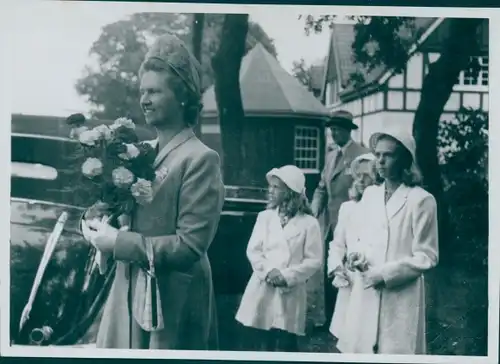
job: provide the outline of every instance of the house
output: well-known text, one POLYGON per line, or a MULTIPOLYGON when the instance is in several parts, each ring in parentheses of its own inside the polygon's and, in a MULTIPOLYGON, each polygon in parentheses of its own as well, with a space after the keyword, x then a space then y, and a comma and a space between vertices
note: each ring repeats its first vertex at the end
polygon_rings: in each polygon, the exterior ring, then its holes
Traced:
MULTIPOLYGON (((243 129, 245 137, 242 148, 245 152, 245 163, 238 172, 245 176, 247 186, 260 188, 268 186, 264 175, 272 168, 288 164, 296 164, 306 175, 307 190, 311 192, 318 182, 324 161, 325 138, 323 125, 329 114, 325 106, 294 77, 284 70, 278 62, 261 44, 257 44, 243 59, 240 71, 240 85, 243 108, 245 113, 243 129)), ((201 116, 203 125, 201 139, 208 145, 220 153, 223 164, 225 159, 230 158, 235 152, 226 150, 222 153, 221 135, 214 87, 212 86, 203 95, 203 108, 201 116)), ((225 177, 225 183, 231 185, 232 181, 225 177)))
MULTIPOLYGON (((381 66, 366 74, 364 82, 359 88, 354 88, 349 75, 358 67, 353 60, 351 46, 355 37, 354 24, 333 24, 322 86, 321 100, 331 112, 341 109, 349 110, 355 117, 355 122, 360 128, 353 133, 354 139, 366 145, 371 134, 384 129, 389 124, 400 123, 411 132, 415 112, 419 104, 422 82, 429 69, 429 65, 438 59, 443 42, 449 31, 450 19, 442 18, 416 18, 415 23, 417 30, 404 73, 395 74, 393 70, 381 66)), ((460 107, 482 108, 485 112, 489 109, 488 88, 489 79, 488 36, 488 19, 485 19, 478 32, 480 44, 480 53, 473 56, 481 67, 477 75, 463 70, 444 109, 441 120, 451 120, 460 107)), ((327 141, 331 138, 327 130, 327 141)))

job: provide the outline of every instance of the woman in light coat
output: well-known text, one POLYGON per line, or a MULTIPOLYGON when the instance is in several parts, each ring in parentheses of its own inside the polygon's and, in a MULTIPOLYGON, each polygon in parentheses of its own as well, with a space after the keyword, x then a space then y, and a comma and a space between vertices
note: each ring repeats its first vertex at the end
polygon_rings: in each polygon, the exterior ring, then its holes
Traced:
POLYGON ((271 170, 266 176, 269 184, 269 207, 258 215, 247 249, 247 255, 253 270, 235 319, 245 326, 259 330, 267 351, 298 351, 297 335, 304 335, 307 309, 307 296, 306 281, 321 267, 323 249, 319 223, 312 215, 305 193, 305 177, 299 168, 290 165, 271 170))
POLYGON ((424 274, 438 264, 438 229, 436 201, 433 196, 418 185, 420 181, 416 164, 415 151, 415 142, 411 136, 400 131, 386 131, 372 135, 370 143, 376 157, 377 170, 384 181, 381 186, 370 186, 365 190, 361 203, 363 227, 360 231, 360 253, 367 268, 362 275, 363 290, 353 286, 344 332, 339 341, 342 352, 359 353, 407 354, 426 354, 425 299, 424 274))
POLYGON ((375 155, 368 153, 359 156, 352 161, 350 168, 351 174, 353 178, 353 184, 349 192, 350 200, 342 204, 340 208, 338 222, 334 232, 333 240, 330 242, 327 263, 328 278, 333 278, 333 286, 337 288, 338 292, 332 319, 330 326, 330 331, 338 340, 344 331, 344 325, 353 281, 360 278, 358 273, 351 271, 352 267, 348 263, 347 258, 352 256, 349 254, 357 251, 358 237, 359 228, 362 228, 363 221, 358 218, 361 216, 361 211, 359 211, 360 201, 366 188, 378 181, 378 176, 375 170, 375 155))

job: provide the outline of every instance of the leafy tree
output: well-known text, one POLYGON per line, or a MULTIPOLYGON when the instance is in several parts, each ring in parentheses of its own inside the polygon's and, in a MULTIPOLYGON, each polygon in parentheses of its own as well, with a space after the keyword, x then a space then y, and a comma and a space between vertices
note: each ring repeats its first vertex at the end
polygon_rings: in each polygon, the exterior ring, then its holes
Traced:
MULTIPOLYGON (((476 33, 483 20, 477 19, 454 18, 449 20, 450 24, 448 36, 444 39, 440 58, 430 65, 428 74, 424 78, 421 93, 421 99, 415 114, 413 125, 413 133, 417 146, 417 159, 426 163, 420 163, 425 186, 435 197, 438 202, 440 230, 440 252, 447 252, 451 247, 447 246, 448 236, 448 211, 443 199, 443 188, 438 160, 437 142, 439 121, 445 105, 450 96, 454 85, 461 71, 471 67, 470 56, 476 54, 479 48, 476 33)), ((358 66, 356 71, 351 74, 351 80, 356 87, 362 84, 367 73, 376 67, 383 66, 394 69, 396 73, 401 73, 405 69, 409 49, 421 31, 415 27, 415 18, 403 17, 349 17, 357 21, 355 27, 355 37, 352 47, 354 60, 358 66)), ((324 15, 317 17, 309 15, 305 17, 305 32, 321 32, 325 26, 332 26, 335 15, 324 15)), ((446 254, 441 254, 442 262, 446 261, 446 254)))
MULTIPOLYGON (((201 60, 203 75, 203 88, 205 89, 213 83, 214 76, 211 64, 211 59, 217 49, 219 42, 219 36, 224 18, 224 14, 189 14, 167 13, 137 13, 127 18, 105 26, 100 36, 93 44, 89 52, 92 57, 92 62, 85 67, 83 75, 77 82, 75 87, 79 94, 86 97, 92 108, 92 116, 104 119, 112 119, 126 115, 130 117, 139 123, 143 123, 143 116, 138 103, 139 97, 137 72, 147 50, 148 45, 158 36, 168 31, 176 34, 188 44, 199 44, 199 49, 193 48, 194 54, 198 53, 201 60), (192 26, 203 17, 202 27, 192 26), (195 37, 202 37, 201 42, 195 37)), ((258 24, 250 23, 249 30, 245 45, 247 50, 257 42, 261 42, 270 53, 276 56, 276 50, 272 41, 261 28, 258 24)))
POLYGON ((311 67, 308 67, 305 63, 304 59, 302 58, 298 61, 294 61, 292 65, 292 75, 300 82, 310 90, 311 90, 311 67))

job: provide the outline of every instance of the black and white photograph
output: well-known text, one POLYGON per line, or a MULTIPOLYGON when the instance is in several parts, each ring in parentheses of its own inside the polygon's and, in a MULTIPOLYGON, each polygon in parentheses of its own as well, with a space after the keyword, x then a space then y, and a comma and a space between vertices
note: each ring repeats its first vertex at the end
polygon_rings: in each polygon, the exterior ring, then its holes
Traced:
POLYGON ((499 268, 495 261, 494 226, 490 226, 489 140, 490 84, 499 71, 490 71, 490 56, 499 59, 489 48, 499 11, 442 8, 228 5, 50 1, 9 4, 5 35, 6 97, 2 106, 6 118, 5 169, 10 169, 10 241, 2 247, 1 349, 4 356, 106 358, 163 358, 345 362, 375 362, 498 363, 499 268))

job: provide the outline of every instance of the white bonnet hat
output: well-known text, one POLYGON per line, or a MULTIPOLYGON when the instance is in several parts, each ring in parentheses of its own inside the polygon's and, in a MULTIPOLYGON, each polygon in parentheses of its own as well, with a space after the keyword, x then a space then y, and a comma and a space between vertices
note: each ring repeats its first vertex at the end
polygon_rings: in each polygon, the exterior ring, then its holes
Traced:
POLYGON ((353 161, 352 161, 350 166, 351 170, 354 174, 355 173, 360 163, 364 161, 375 161, 376 159, 375 155, 372 153, 368 153, 357 156, 353 161))
POLYGON ((305 192, 305 176, 303 172, 297 167, 293 165, 286 165, 279 168, 274 168, 267 173, 266 176, 267 181, 270 182, 270 178, 274 176, 280 179, 284 183, 292 190, 300 194, 305 192))
POLYGON ((401 143, 410 153, 413 159, 414 165, 416 162, 416 146, 415 141, 412 135, 403 130, 399 129, 398 130, 379 132, 372 134, 369 141, 370 147, 373 151, 379 139, 383 136, 387 136, 391 137, 401 143))

